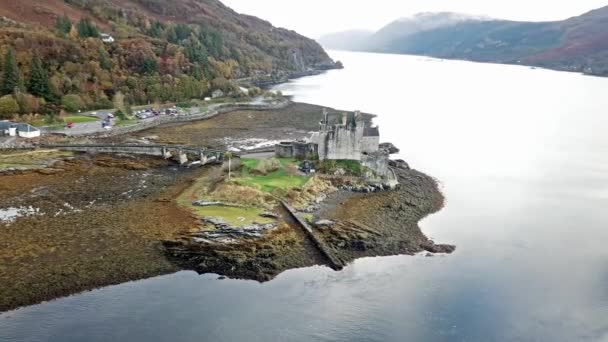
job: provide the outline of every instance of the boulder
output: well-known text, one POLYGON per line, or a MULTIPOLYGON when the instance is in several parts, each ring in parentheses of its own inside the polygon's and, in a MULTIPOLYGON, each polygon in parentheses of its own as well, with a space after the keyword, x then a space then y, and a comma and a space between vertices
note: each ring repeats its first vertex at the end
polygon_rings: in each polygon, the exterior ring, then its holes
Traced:
POLYGON ((209 206, 218 206, 223 204, 221 202, 205 201, 196 201, 191 204, 194 206, 204 207, 209 206))
POLYGON ((260 216, 266 218, 278 219, 279 217, 280 216, 276 214, 271 212, 264 212, 259 215, 260 216))
POLYGON ((409 170, 410 168, 410 167, 406 161, 399 159, 395 160, 390 160, 388 165, 394 168, 397 168, 405 170, 409 170))
POLYGON ((456 248, 457 247, 453 245, 441 244, 436 244, 432 241, 429 241, 421 245, 421 246, 425 251, 436 254, 450 254, 454 252, 456 248))
POLYGON ((336 223, 336 222, 330 220, 322 219, 324 220, 319 220, 313 223, 316 228, 329 228, 333 227, 336 223))
POLYGON ((379 145, 379 149, 389 154, 395 154, 400 152, 400 151, 394 144, 390 143, 383 143, 379 145))

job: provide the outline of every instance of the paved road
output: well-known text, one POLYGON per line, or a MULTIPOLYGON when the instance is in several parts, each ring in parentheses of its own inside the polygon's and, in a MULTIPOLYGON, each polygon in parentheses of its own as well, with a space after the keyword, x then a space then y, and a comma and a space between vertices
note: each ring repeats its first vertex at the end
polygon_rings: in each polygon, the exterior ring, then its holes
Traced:
MULTIPOLYGON (((72 128, 49 129, 45 127, 41 128, 43 133, 54 133, 63 134, 71 136, 92 134, 105 131, 107 130, 101 126, 101 121, 96 121, 98 122, 75 123, 72 128)), ((192 115, 203 114, 214 110, 225 104, 222 103, 216 103, 210 105, 205 108, 197 107, 193 107, 186 110, 187 115, 192 115)), ((114 110, 101 110, 99 111, 95 111, 79 113, 79 115, 96 116, 103 120, 107 115, 107 113, 114 112, 114 110)), ((249 104, 262 104, 264 98, 258 97, 252 100, 249 104)), ((155 117, 142 120, 137 120, 140 122, 145 122, 154 121, 155 117)))

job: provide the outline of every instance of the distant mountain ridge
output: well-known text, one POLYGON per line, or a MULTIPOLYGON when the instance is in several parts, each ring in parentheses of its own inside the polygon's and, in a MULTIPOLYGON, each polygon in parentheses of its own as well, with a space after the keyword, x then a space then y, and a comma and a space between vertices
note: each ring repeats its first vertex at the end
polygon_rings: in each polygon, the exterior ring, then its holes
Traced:
POLYGON ((326 35, 318 39, 319 43, 328 48, 361 51, 380 51, 389 49, 391 42, 419 32, 438 28, 453 25, 464 22, 470 21, 491 20, 488 18, 482 17, 450 12, 423 12, 410 17, 406 17, 400 18, 392 22, 375 32, 359 30, 345 31, 326 35))
MULTIPOLYGON (((347 50, 422 55, 440 58, 469 60, 473 61, 529 65, 561 70, 581 72, 589 74, 608 76, 608 6, 566 20, 550 22, 522 22, 461 15, 453 13, 423 13, 407 19, 393 22, 370 36, 366 42, 358 42, 356 47, 345 44, 347 50)), ((335 48, 322 38, 319 42, 327 48, 335 48)))
POLYGON ((490 20, 489 18, 485 18, 457 13, 449 12, 441 12, 437 13, 425 12, 414 15, 413 17, 401 18, 392 22, 381 29, 371 36, 367 45, 368 49, 378 51, 390 50, 391 45, 395 41, 420 32, 441 28, 463 23, 476 22, 490 20))

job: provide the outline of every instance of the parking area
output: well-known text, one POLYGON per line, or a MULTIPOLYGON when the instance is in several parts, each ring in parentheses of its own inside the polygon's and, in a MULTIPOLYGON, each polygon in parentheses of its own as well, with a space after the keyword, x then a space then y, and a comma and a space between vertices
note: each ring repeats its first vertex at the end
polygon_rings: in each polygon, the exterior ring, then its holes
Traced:
POLYGON ((174 106, 169 108, 163 109, 155 109, 147 108, 136 111, 133 113, 136 118, 140 120, 143 120, 152 118, 165 115, 176 116, 182 115, 184 111, 174 106))

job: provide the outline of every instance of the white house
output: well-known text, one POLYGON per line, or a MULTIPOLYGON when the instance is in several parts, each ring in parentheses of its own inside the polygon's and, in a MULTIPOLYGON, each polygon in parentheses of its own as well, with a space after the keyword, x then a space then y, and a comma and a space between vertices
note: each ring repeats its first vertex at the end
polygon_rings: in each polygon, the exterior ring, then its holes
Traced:
POLYGON ((221 90, 218 89, 212 92, 212 98, 220 98, 225 96, 225 93, 221 90))
POLYGON ((0 135, 18 136, 24 138, 33 138, 40 137, 41 133, 40 129, 25 123, 18 123, 7 121, 0 121, 0 135))
POLYGON ((100 38, 101 36, 101 40, 105 43, 113 43, 115 41, 113 37, 110 35, 105 33, 101 33, 100 38))

